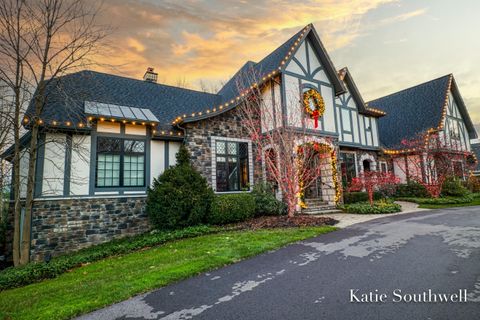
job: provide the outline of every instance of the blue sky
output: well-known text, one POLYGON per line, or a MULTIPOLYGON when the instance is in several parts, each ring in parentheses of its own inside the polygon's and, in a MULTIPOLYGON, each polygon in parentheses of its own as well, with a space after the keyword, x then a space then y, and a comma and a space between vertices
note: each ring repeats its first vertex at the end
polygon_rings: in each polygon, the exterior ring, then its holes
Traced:
POLYGON ((337 68, 348 66, 360 90, 367 101, 446 74, 453 73, 474 122, 480 125, 480 35, 480 21, 477 16, 480 11, 480 2, 472 0, 359 0, 355 1, 337 0, 306 0, 301 2, 282 0, 239 0, 208 1, 196 0, 175 1, 165 0, 105 0, 103 18, 116 28, 110 39, 115 51, 108 56, 108 63, 115 65, 115 73, 138 78, 142 76, 147 66, 152 66, 158 71, 160 82, 174 85, 179 83, 198 90, 202 84, 212 89, 216 88, 248 60, 259 60, 308 23, 313 23, 337 68))

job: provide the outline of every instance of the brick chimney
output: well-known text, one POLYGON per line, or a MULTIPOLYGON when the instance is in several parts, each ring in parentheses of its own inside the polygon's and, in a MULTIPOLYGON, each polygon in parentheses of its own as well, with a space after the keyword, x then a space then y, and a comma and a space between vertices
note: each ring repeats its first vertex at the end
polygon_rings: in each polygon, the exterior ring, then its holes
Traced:
POLYGON ((154 72, 154 68, 150 67, 148 67, 146 72, 145 73, 143 77, 144 81, 156 83, 157 81, 158 74, 154 72))

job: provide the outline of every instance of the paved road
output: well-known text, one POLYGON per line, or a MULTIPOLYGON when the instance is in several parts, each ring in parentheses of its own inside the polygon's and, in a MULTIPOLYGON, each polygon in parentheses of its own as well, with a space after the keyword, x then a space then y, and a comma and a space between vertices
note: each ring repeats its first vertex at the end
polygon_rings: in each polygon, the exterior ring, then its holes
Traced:
POLYGON ((467 208, 438 210, 388 217, 356 225, 244 261, 216 271, 204 274, 123 302, 82 317, 84 319, 317 319, 480 319, 480 206, 467 208), (420 303, 392 302, 394 289, 400 289, 402 294, 409 293, 420 294, 431 289, 433 293, 458 293, 458 289, 467 289, 467 303, 420 303), (359 289, 354 296, 361 299, 360 294, 369 291, 388 294, 385 303, 350 303, 350 289, 359 289))

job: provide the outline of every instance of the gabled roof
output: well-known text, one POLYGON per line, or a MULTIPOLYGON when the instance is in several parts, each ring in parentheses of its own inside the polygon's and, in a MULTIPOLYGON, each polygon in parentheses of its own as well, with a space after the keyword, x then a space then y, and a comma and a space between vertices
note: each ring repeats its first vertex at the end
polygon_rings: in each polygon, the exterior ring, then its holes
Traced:
POLYGON ((261 86, 264 82, 269 80, 277 74, 282 72, 286 67, 303 41, 308 38, 316 50, 329 78, 334 87, 336 95, 344 93, 345 89, 342 82, 339 78, 335 68, 313 25, 309 24, 260 61, 257 63, 250 61, 244 64, 226 84, 222 87, 218 93, 222 98, 220 104, 209 109, 201 113, 191 117, 177 117, 176 121, 188 122, 195 121, 216 115, 232 109, 241 101, 242 93, 239 89, 248 90, 249 85, 261 86))
POLYGON ((442 125, 444 120, 443 113, 446 107, 446 100, 450 88, 456 100, 470 136, 470 138, 476 137, 476 133, 465 106, 461 98, 452 75, 450 74, 380 98, 371 101, 366 104, 370 107, 372 107, 385 111, 387 115, 378 121, 379 133, 380 140, 384 147, 391 148, 398 148, 401 144, 401 140, 414 138, 430 129, 437 129, 442 125))
MULTIPOLYGON (((252 70, 258 78, 257 86, 281 73, 295 53, 302 41, 308 36, 319 53, 320 58, 335 88, 335 93, 340 94, 345 90, 313 26, 310 24, 298 32, 266 57, 257 63, 249 61, 233 76, 217 94, 212 94, 165 85, 87 70, 74 73, 49 80, 46 91, 48 96, 41 117, 42 124, 46 126, 53 126, 57 128, 68 129, 79 127, 83 130, 89 130, 85 105, 86 101, 134 108, 149 109, 161 123, 157 127, 158 131, 176 131, 172 125, 182 121, 195 121, 220 114, 234 108, 241 100, 241 94, 237 88, 240 79, 246 74, 252 77, 252 70)), ((26 115, 27 121, 33 114, 33 104, 28 107, 26 115)))
POLYGON ((344 81, 347 87, 348 91, 351 95, 355 102, 358 108, 359 113, 369 116, 377 117, 381 117, 385 115, 385 112, 377 109, 367 107, 354 81, 348 68, 345 67, 338 71, 339 78, 344 81))
MULTIPOLYGON (((87 116, 84 111, 85 101, 94 102, 138 108, 149 109, 160 122, 157 127, 160 134, 162 130, 169 131, 173 130, 170 121, 180 112, 198 112, 213 104, 219 103, 221 99, 219 95, 207 93, 170 86, 103 73, 85 70, 54 79, 47 85, 47 100, 41 118, 46 125, 51 124, 55 121, 55 127, 65 128, 65 124, 69 122, 68 128, 87 123, 87 116)), ((33 105, 31 104, 26 113, 27 118, 32 115, 33 105)))

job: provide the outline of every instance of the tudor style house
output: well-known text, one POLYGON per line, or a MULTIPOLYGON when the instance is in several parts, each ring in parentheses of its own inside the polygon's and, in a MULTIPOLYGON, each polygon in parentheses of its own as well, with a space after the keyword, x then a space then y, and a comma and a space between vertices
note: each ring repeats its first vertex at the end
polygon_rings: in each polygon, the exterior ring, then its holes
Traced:
MULTIPOLYGON (((258 82, 250 85, 260 88, 266 108, 272 108, 277 118, 272 123, 262 123, 263 132, 287 126, 306 126, 305 134, 312 141, 328 145, 338 159, 339 170, 324 170, 320 182, 304 195, 318 205, 335 205, 341 198, 339 189, 362 171, 377 170, 394 170, 394 163, 388 163, 382 152, 401 139, 436 126, 443 120, 447 135, 453 130, 458 133, 465 148, 470 150, 469 140, 475 138, 476 134, 452 76, 448 76, 393 95, 365 103, 348 69, 336 70, 314 27, 308 25, 259 62, 248 62, 215 94, 201 92, 160 84, 152 68, 148 69, 142 81, 93 71, 81 71, 53 79, 47 86, 48 97, 40 119, 33 118, 30 107, 24 118, 25 128, 32 121, 40 121, 41 126, 32 228, 32 260, 41 260, 47 255, 65 252, 118 237, 143 232, 148 228, 144 207, 147 188, 164 170, 175 163, 175 156, 181 144, 186 145, 191 154, 193 164, 205 177, 216 193, 238 192, 249 189, 265 177, 265 167, 239 116, 237 107, 245 93, 238 91, 238 79, 250 69, 260 75, 258 82), (324 109, 314 117, 307 115, 297 99, 307 91, 322 98, 324 109), (448 98, 448 115, 442 118, 446 94, 448 98), (328 182, 341 181, 340 187, 328 182)), ((27 132, 22 141, 24 150, 20 165, 22 180, 26 181, 28 155, 27 148, 31 133, 27 132)), ((11 161, 12 147, 1 156, 11 161)), ((23 182, 20 191, 26 193, 23 182)))

